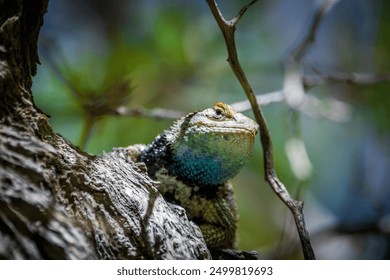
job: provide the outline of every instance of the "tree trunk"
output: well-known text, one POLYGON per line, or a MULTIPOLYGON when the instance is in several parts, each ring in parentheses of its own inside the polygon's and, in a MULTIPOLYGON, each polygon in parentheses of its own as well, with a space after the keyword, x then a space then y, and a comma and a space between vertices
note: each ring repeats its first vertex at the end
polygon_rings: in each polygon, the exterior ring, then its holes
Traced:
POLYGON ((210 255, 199 229, 196 225, 188 220, 181 207, 167 203, 156 189, 156 184, 148 177, 142 164, 135 163, 129 160, 126 149, 115 149, 111 152, 100 156, 92 156, 80 150, 52 131, 48 121, 48 117, 35 106, 31 90, 32 76, 36 74, 36 65, 39 61, 37 50, 37 43, 39 32, 49 0, 0 0, 0 195, 0 258, 9 259, 208 259, 210 255))

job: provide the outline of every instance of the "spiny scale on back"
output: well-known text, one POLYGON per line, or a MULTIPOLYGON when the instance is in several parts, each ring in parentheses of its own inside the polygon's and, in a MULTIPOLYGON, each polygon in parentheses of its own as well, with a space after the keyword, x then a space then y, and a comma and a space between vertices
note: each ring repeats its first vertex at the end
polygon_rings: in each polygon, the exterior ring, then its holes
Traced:
POLYGON ((258 130, 258 126, 254 121, 235 111, 228 105, 218 101, 214 107, 191 113, 175 122, 170 129, 157 136, 149 146, 142 146, 138 159, 146 164, 150 176, 160 182, 159 190, 168 201, 185 207, 188 217, 198 224, 201 229, 207 244, 210 248, 234 248, 237 220, 237 215, 232 188, 228 180, 235 176, 251 155, 255 136, 258 130))

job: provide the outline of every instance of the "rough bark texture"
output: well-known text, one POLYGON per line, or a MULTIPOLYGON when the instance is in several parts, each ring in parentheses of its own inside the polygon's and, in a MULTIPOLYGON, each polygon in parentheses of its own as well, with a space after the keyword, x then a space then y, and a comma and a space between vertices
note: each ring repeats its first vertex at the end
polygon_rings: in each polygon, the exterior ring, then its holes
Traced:
POLYGON ((210 255, 199 229, 196 225, 189 221, 181 208, 165 202, 156 189, 156 184, 147 175, 142 165, 128 161, 126 149, 117 149, 104 155, 95 157, 82 152, 51 130, 47 116, 35 107, 31 90, 31 77, 35 74, 38 61, 37 46, 38 34, 48 5, 48 0, 0 0, 0 258, 13 259, 208 259, 210 255))

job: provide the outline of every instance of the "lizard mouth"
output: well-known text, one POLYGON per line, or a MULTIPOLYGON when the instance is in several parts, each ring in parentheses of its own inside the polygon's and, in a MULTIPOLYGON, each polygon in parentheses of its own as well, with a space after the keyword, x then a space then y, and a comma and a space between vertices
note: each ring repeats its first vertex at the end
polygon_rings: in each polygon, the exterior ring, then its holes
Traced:
POLYGON ((259 128, 257 124, 254 123, 254 125, 247 127, 249 126, 239 125, 235 125, 223 126, 207 124, 203 122, 199 122, 195 124, 199 127, 206 127, 211 128, 213 132, 217 133, 228 134, 250 134, 254 138, 257 133, 259 128))

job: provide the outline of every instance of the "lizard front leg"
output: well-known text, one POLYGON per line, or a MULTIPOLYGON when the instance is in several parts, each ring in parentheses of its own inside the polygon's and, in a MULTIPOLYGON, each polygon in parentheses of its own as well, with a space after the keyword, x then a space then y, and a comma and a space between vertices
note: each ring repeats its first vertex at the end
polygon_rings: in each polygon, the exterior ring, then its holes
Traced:
POLYGON ((186 184, 177 180, 177 178, 170 176, 166 170, 162 169, 155 176, 160 183, 159 190, 164 197, 172 203, 180 205, 186 210, 187 216, 199 226, 202 232, 207 245, 211 248, 235 248, 237 221, 238 221, 237 212, 234 199, 233 189, 230 183, 225 183, 219 186, 209 187, 200 187, 186 184))
POLYGON ((225 202, 221 202, 219 203, 214 203, 204 211, 208 211, 207 212, 202 220, 198 222, 200 228, 204 237, 206 243, 208 247, 213 248, 235 248, 236 236, 236 230, 237 218, 235 214, 231 212, 231 209, 225 206, 225 202), (216 215, 222 215, 220 216, 214 216, 216 215))
POLYGON ((196 222, 201 230, 204 238, 208 247, 216 249, 223 248, 235 248, 236 238, 237 221, 238 221, 236 208, 234 200, 232 187, 228 182, 223 185, 219 186, 217 192, 213 195, 212 193, 205 196, 201 193, 193 193, 191 199, 192 203, 185 205, 188 216, 196 222))

